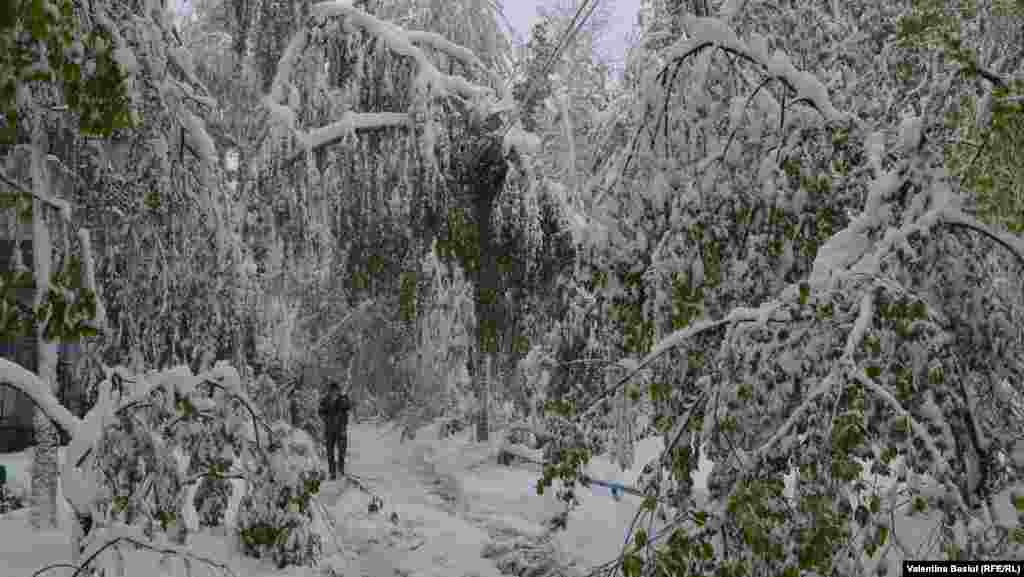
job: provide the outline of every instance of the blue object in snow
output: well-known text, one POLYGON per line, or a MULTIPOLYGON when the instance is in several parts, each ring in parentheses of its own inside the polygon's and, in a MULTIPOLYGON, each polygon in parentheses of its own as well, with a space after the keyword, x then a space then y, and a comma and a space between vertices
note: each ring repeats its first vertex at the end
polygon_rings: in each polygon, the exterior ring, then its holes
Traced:
POLYGON ((608 487, 610 490, 612 498, 617 501, 621 499, 626 485, 612 481, 605 481, 594 479, 589 479, 589 483, 601 486, 608 487))

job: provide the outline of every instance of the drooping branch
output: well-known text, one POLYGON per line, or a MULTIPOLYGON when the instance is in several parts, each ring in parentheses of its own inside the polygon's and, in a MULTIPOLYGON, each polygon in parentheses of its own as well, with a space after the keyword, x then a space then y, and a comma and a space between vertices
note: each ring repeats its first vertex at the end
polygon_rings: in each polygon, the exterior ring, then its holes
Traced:
POLYGON ((601 401, 613 394, 632 379, 644 368, 669 351, 682 345, 694 337, 706 331, 718 328, 725 325, 741 322, 758 321, 766 321, 780 306, 780 302, 772 301, 756 309, 741 307, 735 309, 728 315, 720 319, 700 321, 677 331, 665 337, 642 359, 638 362, 630 360, 620 361, 620 365, 628 372, 611 386, 607 387, 586 405, 578 417, 579 421, 591 417, 601 401))
MULTIPOLYGON (((935 462, 935 475, 936 479, 942 480, 944 476, 952 470, 947 460, 943 457, 934 440, 926 427, 910 415, 909 411, 890 393, 868 376, 861 370, 850 371, 850 375, 884 402, 899 416, 908 420, 912 434, 918 437, 923 443, 935 462)), ((958 497, 960 507, 965 508, 962 497, 958 497)))
POLYGON ((495 87, 502 87, 506 84, 501 77, 491 68, 486 67, 472 50, 450 41, 437 33, 425 31, 410 31, 406 32, 410 42, 427 45, 480 70, 489 76, 495 87))
POLYGON ((76 417, 60 404, 59 400, 50 392, 50 387, 36 375, 18 364, 0 357, 0 384, 11 387, 25 394, 35 405, 73 439, 79 432, 83 422, 76 417))
POLYGON ((255 444, 258 449, 262 449, 259 439, 258 431, 261 424, 269 437, 272 436, 273 432, 270 426, 264 420, 259 418, 250 401, 243 396, 229 390, 225 386, 218 382, 210 380, 204 380, 204 384, 210 385, 212 387, 221 389, 228 397, 242 405, 246 410, 250 416, 253 424, 253 431, 255 444))
POLYGON ((235 574, 229 566, 209 558, 198 556, 185 550, 168 547, 159 547, 149 544, 134 536, 134 531, 132 536, 126 535, 118 535, 115 527, 104 530, 113 535, 88 555, 86 559, 77 567, 73 577, 85 574, 89 567, 103 551, 114 547, 121 543, 128 543, 139 549, 147 550, 164 555, 174 555, 185 559, 194 560, 219 570, 222 574, 234 576, 235 574))
POLYGON ((1024 266, 1024 241, 1014 236, 996 231, 959 211, 947 210, 940 215, 940 222, 949 227, 967 228, 991 239, 1004 247, 1014 255, 1021 266, 1024 266))
MULTIPOLYGON (((754 50, 723 20, 711 17, 691 18, 686 25, 689 35, 670 47, 666 56, 667 63, 655 77, 662 82, 669 77, 670 70, 674 69, 670 82, 674 82, 680 63, 704 50, 718 48, 729 54, 756 65, 765 72, 766 78, 762 81, 777 80, 787 89, 797 94, 795 102, 806 102, 828 121, 837 123, 847 121, 860 122, 857 117, 835 109, 825 87, 813 74, 796 69, 783 52, 777 52, 771 56, 754 50)), ((610 172, 616 175, 610 186, 602 186, 595 196, 592 204, 600 203, 605 194, 614 188, 631 163, 638 149, 640 136, 645 121, 636 131, 621 168, 610 172)), ((785 107, 781 111, 780 126, 785 127, 785 107)), ((704 160, 710 162, 716 160, 716 155, 704 160)), ((724 156, 725 148, 719 154, 724 156)), ((753 93, 758 94, 760 87, 753 93)))
POLYGON ((870 322, 873 317, 874 309, 874 287, 868 287, 862 297, 859 307, 858 316, 847 338, 840 361, 834 365, 832 369, 817 387, 808 394, 780 428, 764 443, 757 450, 750 463, 756 463, 761 460, 757 456, 769 454, 770 450, 789 434, 800 420, 812 409, 817 398, 830 391, 836 384, 840 382, 843 375, 854 370, 853 355, 870 327, 870 322))
POLYGON ((412 121, 409 114, 392 112, 359 113, 346 111, 340 119, 329 124, 312 130, 307 133, 297 133, 300 139, 305 142, 305 148, 295 152, 284 164, 289 165, 304 157, 307 152, 315 152, 325 147, 340 142, 347 136, 355 133, 392 128, 408 128, 412 126, 412 121))
MULTIPOLYGON (((502 86, 501 80, 494 71, 487 69, 471 50, 447 40, 437 34, 423 31, 407 31, 363 11, 348 2, 330 1, 313 6, 312 17, 316 20, 340 17, 345 19, 346 23, 362 29, 380 40, 394 53, 412 59, 415 64, 414 83, 412 89, 422 91, 422 96, 428 99, 448 97, 465 100, 480 108, 480 114, 483 118, 510 108, 511 94, 508 89, 503 90, 503 98, 499 100, 496 89, 472 83, 463 76, 442 73, 416 44, 424 44, 464 62, 488 75, 496 86, 502 86)), ((293 164, 310 151, 315 151, 332 144, 355 132, 393 128, 409 128, 414 124, 411 114, 416 111, 363 113, 349 111, 340 119, 307 133, 297 129, 295 112, 286 104, 291 75, 309 45, 310 34, 308 28, 303 28, 292 37, 279 61, 269 94, 264 99, 264 105, 277 122, 286 124, 298 140, 305 145, 305 149, 297 151, 285 160, 285 165, 293 164)), ((260 149, 270 132, 269 123, 257 141, 256 150, 260 149)))
MULTIPOLYGON (((422 41, 426 41, 426 36, 415 33, 411 38, 408 32, 389 22, 377 18, 344 1, 329 1, 316 4, 312 9, 313 16, 323 18, 343 16, 350 22, 383 41, 392 52, 414 59, 418 72, 433 89, 440 91, 436 96, 458 95, 474 100, 489 95, 493 97, 495 93, 493 89, 477 85, 458 75, 448 75, 441 72, 432 64, 426 54, 414 44, 412 38, 417 38, 422 41)), ((464 55, 471 53, 468 49, 455 50, 464 55)), ((457 47, 452 42, 451 47, 457 47)))
POLYGON ((731 27, 717 18, 691 18, 686 27, 692 32, 690 36, 680 41, 669 50, 667 61, 683 60, 707 48, 717 48, 764 68, 767 74, 778 79, 791 90, 797 94, 797 101, 806 101, 828 120, 839 122, 853 117, 834 108, 823 84, 810 73, 797 70, 783 53, 777 52, 772 56, 753 50, 744 41, 739 38, 731 27))

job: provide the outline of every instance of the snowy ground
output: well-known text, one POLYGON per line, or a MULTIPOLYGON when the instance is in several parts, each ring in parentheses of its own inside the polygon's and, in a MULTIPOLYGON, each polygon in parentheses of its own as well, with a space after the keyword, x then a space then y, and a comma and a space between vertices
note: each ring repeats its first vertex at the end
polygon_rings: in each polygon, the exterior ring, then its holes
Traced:
MULTIPOLYGON (((369 514, 370 494, 347 481, 325 483, 320 497, 326 514, 325 533, 328 539, 320 566, 278 570, 268 564, 234 555, 228 538, 206 532, 195 534, 188 545, 192 553, 226 562, 237 575, 310 577, 335 574, 350 577, 497 577, 525 563, 535 566, 543 561, 566 577, 616 556, 639 501, 628 496, 617 502, 600 486, 583 497, 584 506, 571 517, 568 528, 552 537, 545 531, 544 522, 563 508, 552 495, 536 496, 534 483, 539 472, 496 465, 497 441, 487 446, 469 442, 465 436, 439 441, 433 426, 420 430, 416 440, 401 442, 399 430, 358 423, 351 428, 349 470, 365 488, 383 499, 383 510, 369 514)), ((36 533, 27 529, 27 510, 20 510, 0 517, 0 554, 7 577, 29 577, 41 567, 70 560, 69 538, 65 531, 36 533)), ((0 456, 0 463, 7 466, 9 484, 27 492, 30 452, 0 456)), ((155 554, 141 553, 129 556, 126 575, 177 576, 173 566, 155 573, 155 554)), ((46 573, 44 577, 65 577, 73 572, 60 567, 46 573)), ((603 478, 631 481, 621 473, 603 478)), ((193 575, 204 576, 207 571, 195 565, 193 575)), ((615 469, 605 462, 604 469, 615 469)))
MULTIPOLYGON (((435 427, 421 428, 415 440, 400 442, 400 430, 360 423, 351 427, 349 469, 365 490, 348 481, 325 483, 320 499, 324 513, 325 556, 320 566, 280 569, 234 554, 228 537, 200 532, 190 539, 190 552, 226 562, 238 576, 351 577, 495 577, 504 574, 522 574, 521 567, 549 567, 544 576, 575 577, 592 567, 618 557, 640 501, 629 495, 614 501, 604 488, 596 486, 582 496, 582 506, 571 515, 567 529, 550 535, 544 523, 563 508, 552 495, 536 496, 537 470, 499 466, 496 462, 498 440, 486 446, 470 442, 465 435, 440 441, 435 427), (367 490, 384 500, 381 512, 367 512, 371 497, 367 490)), ((69 537, 61 532, 37 533, 28 530, 25 509, 0 517, 0 556, 6 577, 28 577, 44 566, 69 559, 69 537)), ((635 470, 624 472, 600 457, 589 466, 592 477, 634 484, 639 468, 655 456, 662 446, 659 440, 647 440, 638 446, 635 470)), ((897 529, 925 559, 936 523, 897 516, 897 529)), ((127 576, 178 577, 180 571, 170 566, 160 571, 153 553, 139 553, 129 560, 127 576)), ((29 454, 0 455, 0 463, 7 466, 9 483, 27 490, 29 454)), ((709 463, 704 462, 696 477, 697 489, 703 489, 709 463)), ((72 571, 58 568, 42 577, 66 577, 72 571)), ((199 577, 207 573, 197 567, 192 574, 199 577)))

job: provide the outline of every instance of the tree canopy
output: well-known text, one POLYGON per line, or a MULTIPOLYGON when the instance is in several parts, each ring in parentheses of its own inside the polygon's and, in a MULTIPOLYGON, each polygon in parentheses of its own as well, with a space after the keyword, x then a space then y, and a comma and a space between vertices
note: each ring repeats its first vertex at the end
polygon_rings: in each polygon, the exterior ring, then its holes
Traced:
MULTIPOLYGON (((243 415, 278 414, 286 391, 315 416, 316 386, 327 375, 348 381, 364 406, 412 420, 441 416, 477 419, 478 440, 486 440, 499 401, 516 400, 514 414, 551 440, 539 490, 555 487, 570 504, 589 457, 606 452, 627 468, 640 438, 661 437, 665 452, 646 467, 632 540, 609 565, 625 575, 855 575, 894 572, 897 560, 922 554, 959 559, 1020 558, 1024 552, 1024 331, 1024 211, 1021 126, 1024 121, 1024 4, 1008 1, 644 2, 640 34, 617 81, 593 46, 602 26, 595 0, 550 6, 532 26, 526 45, 515 51, 500 25, 500 5, 482 0, 201 2, 178 24, 157 4, 6 1, 0 14, 1 173, 13 207, 34 218, 37 249, 57 260, 5 272, 0 327, 7 335, 38 331, 45 343, 83 339, 89 368, 80 376, 96 401, 92 419, 71 416, 50 394, 52 375, 2 364, 5 376, 76 440, 76 454, 134 443, 136 433, 112 420, 130 401, 112 397, 123 374, 163 371, 137 381, 146 396, 177 392, 189 401, 147 415, 139 451, 161 468, 172 458, 151 440, 175 422, 196 418, 196 382, 228 382, 243 415), (13 291, 36 282, 39 298, 32 308, 17 303, 13 291), (694 489, 701 462, 713 464, 705 489, 694 489), (919 549, 922 526, 936 536, 919 549)), ((309 498, 316 488, 263 467, 257 432, 224 434, 262 481, 249 497, 284 483, 309 498)), ((199 447, 195 456, 218 475, 225 466, 199 447)), ((248 523, 273 514, 250 503, 248 523)), ((221 410, 216 417, 241 428, 238 415, 221 410)))

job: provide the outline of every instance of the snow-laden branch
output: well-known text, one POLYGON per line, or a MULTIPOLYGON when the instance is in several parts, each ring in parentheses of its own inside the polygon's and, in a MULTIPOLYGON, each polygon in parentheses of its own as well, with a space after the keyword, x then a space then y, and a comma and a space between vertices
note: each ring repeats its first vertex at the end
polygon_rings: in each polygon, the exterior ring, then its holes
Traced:
POLYGON ((185 549, 170 546, 165 543, 159 546, 149 543, 150 539, 145 533, 141 527, 121 524, 97 529, 97 533, 92 542, 94 543, 86 552, 85 559, 76 569, 75 575, 83 574, 86 569, 105 551, 116 547, 122 543, 127 543, 138 549, 150 551, 165 556, 169 555, 192 561, 197 561, 226 575, 236 576, 228 565, 207 557, 198 556, 185 549))
POLYGON ((347 137, 361 131, 379 130, 389 128, 406 128, 411 126, 412 122, 409 114, 392 112, 373 112, 361 113, 346 111, 340 119, 329 124, 312 130, 307 133, 300 131, 295 131, 297 138, 305 144, 304 148, 296 152, 288 159, 288 163, 296 161, 310 151, 315 151, 343 140, 347 137))
POLYGON ((1000 232, 993 229, 957 210, 944 210, 940 216, 940 222, 946 226, 967 228, 988 237, 1004 247, 1012 253, 1020 264, 1024 267, 1024 240, 1009 234, 1000 232))
POLYGON ((409 40, 414 43, 427 45, 435 49, 461 61, 468 65, 476 67, 489 76, 495 87, 505 86, 503 80, 492 68, 485 66, 472 50, 450 41, 439 34, 427 31, 406 31, 409 40))
MULTIPOLYGON (((312 16, 318 19, 344 17, 346 23, 364 30, 382 41, 393 53, 413 59, 416 67, 414 89, 423 90, 425 98, 461 97, 482 108, 478 112, 485 117, 509 108, 512 102, 511 91, 504 90, 502 99, 498 99, 496 89, 472 83, 462 76, 444 74, 431 62, 428 56, 417 44, 427 45, 484 72, 496 86, 503 86, 500 79, 494 71, 486 67, 472 51, 431 32, 419 31, 407 31, 391 23, 377 18, 344 1, 322 2, 313 7, 312 16)), ((270 91, 264 99, 264 104, 275 124, 286 127, 305 147, 291 156, 285 163, 295 162, 306 154, 337 142, 347 135, 360 131, 412 126, 411 114, 404 112, 380 112, 370 113, 346 112, 343 118, 305 133, 297 128, 294 98, 290 79, 310 41, 310 30, 303 28, 292 37, 279 60, 270 91)), ((269 123, 255 146, 258 151, 270 132, 269 123)))
POLYGON ((31 399, 36 406, 70 436, 74 437, 79 434, 82 421, 76 417, 60 404, 59 400, 51 393, 49 385, 43 382, 38 376, 19 365, 6 359, 0 358, 0 383, 13 388, 21 392, 31 399))
POLYGON ((865 291, 860 303, 858 315, 856 319, 844 349, 843 362, 852 363, 855 352, 869 330, 874 313, 874 299, 875 293, 873 287, 865 291))
POLYGON ((835 364, 819 385, 807 395, 786 421, 770 438, 757 449, 754 456, 747 462, 754 463, 760 462, 759 456, 768 454, 770 450, 789 434, 800 420, 812 409, 817 398, 828 392, 840 381, 842 376, 846 373, 854 371, 853 355, 869 328, 874 311, 874 286, 867 288, 860 302, 858 316, 844 346, 843 355, 839 362, 835 364))
POLYGON ((494 96, 494 90, 474 84, 460 75, 448 75, 441 72, 432 64, 426 54, 413 43, 413 37, 425 42, 425 37, 420 33, 414 33, 412 38, 408 32, 389 22, 377 18, 363 11, 344 0, 334 0, 317 4, 312 7, 312 16, 322 18, 345 16, 351 24, 361 28, 373 36, 381 39, 391 51, 413 59, 416 63, 418 71, 433 89, 441 92, 435 96, 458 95, 474 100, 486 96, 494 96))
POLYGON ((600 402, 613 394, 632 379, 643 369, 665 353, 682 345, 689 340, 703 332, 734 323, 756 321, 765 322, 778 310, 780 303, 776 301, 772 301, 755 309, 743 307, 739 307, 730 312, 727 316, 720 319, 699 321, 685 328, 676 331, 666 336, 654 346, 651 352, 638 362, 627 358, 619 363, 628 372, 615 383, 604 390, 594 399, 589 403, 579 415, 578 419, 582 420, 592 417, 591 413, 596 410, 600 402))
POLYGON ((777 78, 797 94, 797 100, 803 100, 809 103, 829 121, 840 122, 852 118, 847 114, 839 111, 833 107, 826 88, 813 74, 796 69, 784 52, 777 51, 769 57, 767 53, 753 48, 740 38, 730 26, 718 18, 699 18, 690 16, 685 26, 690 34, 669 49, 667 60, 672 61, 682 60, 704 49, 716 47, 759 65, 770 75, 777 78))
MULTIPOLYGON (((849 374, 872 393, 882 400, 897 414, 898 418, 906 418, 910 424, 911 432, 923 442, 927 451, 932 454, 935 465, 935 478, 941 481, 952 470, 948 462, 942 454, 926 427, 916 420, 904 406, 888 391, 869 377, 861 370, 852 370, 849 374)), ((960 506, 966 510, 961 499, 960 506)))
POLYGON ((809 281, 817 289, 824 289, 855 276, 879 277, 881 262, 898 247, 905 246, 912 235, 919 233, 926 235, 939 225, 964 228, 980 233, 1004 247, 1024 266, 1024 241, 1015 236, 997 231, 963 213, 953 199, 947 199, 916 219, 910 220, 898 228, 889 228, 881 239, 873 247, 867 232, 875 224, 872 215, 864 214, 844 229, 838 232, 823 245, 815 259, 809 281))
POLYGON ((409 114, 391 112, 357 113, 348 111, 338 120, 328 125, 310 131, 306 137, 308 147, 314 150, 341 140, 347 135, 357 131, 408 126, 410 122, 409 114))
POLYGON ((106 323, 106 312, 98 293, 98 286, 95 276, 95 264, 93 255, 90 235, 88 229, 80 228, 77 233, 82 255, 83 285, 94 295, 95 309, 95 315, 91 322, 95 326, 100 327, 104 327, 106 323))
POLYGON ((304 28, 298 31, 290 40, 278 62, 276 71, 268 97, 272 103, 279 104, 287 100, 288 95, 285 91, 289 85, 289 80, 293 71, 308 43, 309 37, 308 31, 304 28))

